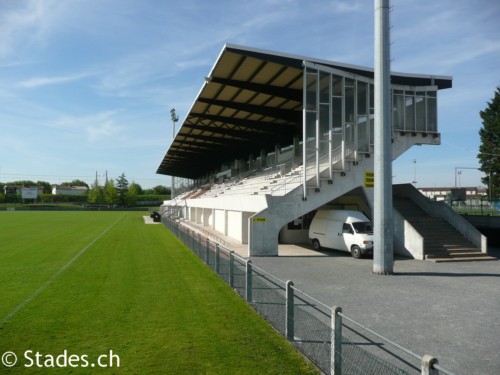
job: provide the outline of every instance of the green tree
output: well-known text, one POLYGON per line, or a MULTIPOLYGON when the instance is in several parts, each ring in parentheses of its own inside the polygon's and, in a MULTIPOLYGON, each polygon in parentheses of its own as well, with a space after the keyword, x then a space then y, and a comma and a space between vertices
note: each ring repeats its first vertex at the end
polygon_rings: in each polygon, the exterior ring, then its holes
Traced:
POLYGON ((19 181, 14 181, 7 184, 12 185, 17 185, 30 186, 34 186, 38 185, 33 181, 31 180, 17 180, 19 181))
POLYGON ((126 178, 124 173, 122 173, 122 175, 117 178, 116 181, 116 188, 118 191, 118 198, 119 204, 124 206, 127 205, 127 200, 126 195, 128 191, 129 185, 128 181, 126 178))
POLYGON ((43 193, 47 194, 51 194, 52 192, 52 187, 51 183, 50 183, 46 181, 37 181, 36 184, 38 186, 43 186, 43 193))
POLYGON ((127 206, 135 206, 136 203, 138 198, 137 194, 129 190, 128 190, 125 195, 125 201, 127 206))
POLYGON ((118 192, 117 188, 116 188, 113 180, 108 180, 108 181, 104 187, 104 198, 105 202, 109 205, 113 205, 118 203, 118 192))
POLYGON ((128 190, 125 197, 127 206, 134 206, 138 200, 138 196, 143 195, 144 192, 141 186, 133 181, 132 182, 129 186, 128 190))
POLYGON ((158 185, 153 188, 153 190, 154 194, 159 195, 167 195, 171 194, 171 190, 169 187, 161 185, 158 185))
POLYGON ((144 193, 143 189, 142 189, 141 185, 138 184, 133 181, 132 182, 129 186, 129 192, 130 192, 136 195, 143 195, 144 193))
POLYGON ((481 143, 479 150, 478 158, 481 165, 480 170, 487 174, 481 181, 487 185, 492 197, 496 197, 500 195, 500 87, 497 87, 494 98, 480 114, 483 125, 479 132, 481 143))
POLYGON ((92 184, 88 192, 88 203, 91 204, 101 204, 105 203, 105 199, 104 192, 101 186, 100 187, 97 178, 92 184))

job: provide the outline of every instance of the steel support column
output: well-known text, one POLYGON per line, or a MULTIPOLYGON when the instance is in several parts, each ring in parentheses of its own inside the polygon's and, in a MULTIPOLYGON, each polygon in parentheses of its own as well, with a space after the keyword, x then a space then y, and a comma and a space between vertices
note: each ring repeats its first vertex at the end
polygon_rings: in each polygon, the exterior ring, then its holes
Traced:
POLYGON ((391 142, 392 132, 391 118, 390 57, 389 13, 389 0, 375 0, 375 50, 374 63, 375 115, 374 164, 374 249, 373 274, 393 274, 393 225, 392 182, 392 146, 391 142))

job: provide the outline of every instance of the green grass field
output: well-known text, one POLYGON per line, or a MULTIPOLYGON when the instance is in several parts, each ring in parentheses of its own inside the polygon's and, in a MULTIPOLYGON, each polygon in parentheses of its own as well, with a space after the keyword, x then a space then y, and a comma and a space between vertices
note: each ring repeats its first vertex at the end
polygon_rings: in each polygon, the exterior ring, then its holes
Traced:
POLYGON ((0 353, 4 364, 0 363, 0 373, 56 373, 196 374, 311 374, 317 371, 216 275, 210 270, 161 225, 145 225, 140 212, 0 212, 0 353), (11 352, 19 358, 13 367, 3 366, 14 362, 11 352), (115 366, 101 369, 97 360, 102 354, 101 364, 115 366), (47 368, 65 365, 63 370, 47 368))

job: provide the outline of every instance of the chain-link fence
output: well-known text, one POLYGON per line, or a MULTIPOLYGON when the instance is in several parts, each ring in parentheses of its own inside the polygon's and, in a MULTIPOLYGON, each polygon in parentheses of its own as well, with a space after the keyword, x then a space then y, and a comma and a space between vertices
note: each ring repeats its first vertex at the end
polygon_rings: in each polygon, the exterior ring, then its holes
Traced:
POLYGON ((281 280, 252 264, 251 260, 240 257, 232 251, 197 232, 180 224, 173 220, 163 218, 164 225, 188 247, 209 267, 215 272, 243 298, 279 332, 291 342, 323 372, 327 374, 357 375, 362 374, 398 375, 411 374, 453 374, 438 365, 436 359, 428 356, 420 356, 383 337, 345 315, 340 307, 330 307, 294 287, 293 282, 281 280), (387 348, 387 344, 398 349, 400 353, 395 353, 387 348))

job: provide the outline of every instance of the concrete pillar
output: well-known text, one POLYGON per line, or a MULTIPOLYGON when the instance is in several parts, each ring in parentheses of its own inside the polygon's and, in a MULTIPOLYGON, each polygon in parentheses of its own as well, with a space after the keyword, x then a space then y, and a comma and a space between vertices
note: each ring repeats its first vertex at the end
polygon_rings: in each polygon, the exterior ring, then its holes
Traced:
POLYGON ((294 156, 300 155, 302 150, 300 146, 300 138, 298 137, 294 137, 293 140, 294 156))
POLYGON ((389 0, 375 0, 375 70, 374 74, 375 114, 374 163, 374 248, 373 274, 393 274, 393 256, 392 181, 392 148, 391 141, 392 137, 390 87, 390 52, 389 23, 389 0))
POLYGON ((248 256, 278 256, 278 237, 280 228, 276 228, 274 220, 266 215, 265 217, 259 216, 253 216, 248 219, 249 233, 249 238, 248 245, 249 252, 248 256))
POLYGON ((266 158, 267 154, 265 150, 263 149, 261 149, 260 152, 260 168, 264 168, 266 165, 266 158))

